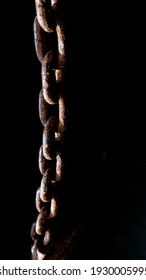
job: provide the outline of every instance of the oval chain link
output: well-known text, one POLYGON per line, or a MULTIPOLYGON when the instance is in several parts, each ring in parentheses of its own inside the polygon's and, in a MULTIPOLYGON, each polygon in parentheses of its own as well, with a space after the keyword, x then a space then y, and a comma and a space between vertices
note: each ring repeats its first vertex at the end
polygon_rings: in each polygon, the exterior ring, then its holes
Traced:
POLYGON ((32 252, 32 258, 37 260, 45 258, 49 245, 53 239, 53 229, 52 222, 58 214, 60 203, 60 199, 57 190, 57 184, 63 179, 65 167, 63 147, 64 139, 64 134, 67 124, 67 111, 65 99, 65 76, 66 56, 65 33, 63 17, 63 9, 59 0, 35 0, 36 12, 36 16, 34 20, 34 39, 36 54, 42 66, 41 74, 42 84, 42 88, 39 94, 39 117, 43 127, 42 144, 39 151, 39 169, 42 175, 42 179, 39 187, 36 192, 36 198, 35 203, 38 214, 36 221, 32 226, 31 233, 32 240, 34 241, 31 252, 32 252))

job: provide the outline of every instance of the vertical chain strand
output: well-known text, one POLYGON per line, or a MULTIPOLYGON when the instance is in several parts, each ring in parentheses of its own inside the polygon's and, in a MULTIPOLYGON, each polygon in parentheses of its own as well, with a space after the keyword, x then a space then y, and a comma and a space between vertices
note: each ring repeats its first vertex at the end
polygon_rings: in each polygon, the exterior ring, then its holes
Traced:
POLYGON ((38 161, 39 169, 42 175, 42 179, 40 183, 40 187, 37 189, 35 203, 38 214, 36 221, 32 226, 31 235, 34 242, 32 248, 32 259, 40 260, 45 259, 49 246, 53 238, 53 222, 58 215, 61 203, 57 186, 64 177, 65 169, 64 150, 63 146, 65 141, 65 133, 67 125, 67 108, 65 98, 65 73, 66 61, 65 32, 63 18, 63 10, 58 0, 35 0, 36 10, 36 16, 34 22, 34 39, 36 54, 42 66, 41 72, 42 86, 39 95, 39 117, 43 127, 42 138, 42 144, 39 151, 39 157, 38 161))

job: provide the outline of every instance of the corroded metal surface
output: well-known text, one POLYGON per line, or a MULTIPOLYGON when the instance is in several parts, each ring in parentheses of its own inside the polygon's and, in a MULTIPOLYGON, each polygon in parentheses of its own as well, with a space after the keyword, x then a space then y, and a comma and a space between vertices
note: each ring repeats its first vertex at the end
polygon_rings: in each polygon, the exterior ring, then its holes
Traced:
POLYGON ((55 31, 55 26, 54 22, 53 18, 54 20, 53 9, 51 7, 51 0, 50 1, 46 0, 35 0, 36 6, 36 11, 38 20, 40 25, 44 30, 44 31, 48 32, 52 32, 55 31))
POLYGON ((38 58, 41 63, 42 63, 44 57, 47 51, 46 40, 46 35, 44 31, 39 24, 38 21, 37 17, 35 17, 34 22, 34 40, 36 52, 38 58))
POLYGON ((53 104, 57 103, 57 99, 56 85, 55 72, 54 67, 55 69, 55 62, 54 51, 49 51, 45 56, 42 65, 42 82, 43 94, 45 99, 49 104, 53 104))
POLYGON ((32 226, 31 235, 34 242, 32 249, 32 259, 44 259, 52 243, 51 242, 54 237, 55 232, 58 222, 58 216, 61 215, 61 201, 60 190, 64 176, 65 170, 65 159, 63 146, 65 142, 65 133, 67 126, 67 106, 65 98, 65 78, 66 56, 65 35, 65 31, 63 17, 63 11, 61 6, 57 0, 35 0, 36 8, 36 16, 34 22, 34 39, 36 54, 42 66, 41 71, 42 88, 39 94, 39 114, 40 120, 43 126, 42 137, 42 144, 40 148, 38 161, 39 165, 39 169, 42 175, 40 186, 37 190, 35 202, 38 215, 36 222, 32 226))

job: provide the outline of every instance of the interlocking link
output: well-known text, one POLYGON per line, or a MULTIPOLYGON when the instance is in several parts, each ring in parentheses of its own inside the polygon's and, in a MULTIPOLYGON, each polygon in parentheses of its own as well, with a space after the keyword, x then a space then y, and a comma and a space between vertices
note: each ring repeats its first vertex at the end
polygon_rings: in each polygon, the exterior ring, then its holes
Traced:
POLYGON ((44 174, 47 169, 51 164, 52 162, 51 161, 47 161, 43 154, 43 144, 40 148, 39 153, 39 169, 43 176, 44 174))
MULTIPOLYGON (((53 18, 53 10, 51 6, 52 6, 51 3, 55 1, 41 0, 35 0, 36 6, 36 11, 38 20, 41 27, 47 32, 51 32, 55 31, 55 26, 53 18)), ((55 2, 57 2, 56 0, 55 2)))
POLYGON ((44 205, 44 204, 40 197, 40 189, 39 187, 36 193, 36 199, 35 200, 36 204, 36 208, 38 211, 39 212, 40 212, 42 208, 44 205))
POLYGON ((51 198, 51 188, 52 190, 51 181, 51 175, 52 171, 49 167, 44 174, 41 181, 40 190, 40 197, 43 202, 49 202, 51 198))
POLYGON ((39 188, 37 189, 35 203, 38 214, 36 221, 32 226, 31 232, 32 240, 34 241, 31 252, 32 252, 32 259, 45 259, 48 247, 52 240, 54 235, 53 228, 54 230, 53 223, 58 215, 61 203, 59 193, 57 187, 63 179, 65 171, 65 159, 63 146, 65 141, 65 133, 67 126, 67 109, 65 97, 65 80, 66 54, 65 33, 63 17, 63 11, 60 0, 35 0, 36 10, 36 16, 34 20, 34 39, 36 54, 42 66, 41 72, 42 88, 39 94, 39 117, 43 126, 42 139, 42 144, 40 148, 38 161, 39 167, 42 177, 39 188))
POLYGON ((45 126, 45 125, 47 121, 51 115, 50 116, 51 107, 53 107, 49 105, 44 98, 43 94, 43 90, 41 90, 39 96, 39 114, 40 120, 43 126, 45 126))
POLYGON ((47 51, 46 36, 45 32, 44 31, 39 24, 37 17, 35 17, 34 22, 34 40, 36 52, 38 58, 41 63, 42 63, 44 57, 47 51))
POLYGON ((42 81, 43 95, 45 99, 49 104, 53 104, 57 103, 58 98, 56 90, 56 86, 55 71, 53 68, 55 68, 55 59, 54 55, 55 55, 53 51, 49 51, 44 58, 42 65, 42 81))
POLYGON ((45 158, 49 160, 53 160, 54 159, 56 154, 55 147, 55 133, 57 122, 56 118, 57 117, 54 116, 50 117, 46 124, 44 128, 43 135, 43 154, 45 158))

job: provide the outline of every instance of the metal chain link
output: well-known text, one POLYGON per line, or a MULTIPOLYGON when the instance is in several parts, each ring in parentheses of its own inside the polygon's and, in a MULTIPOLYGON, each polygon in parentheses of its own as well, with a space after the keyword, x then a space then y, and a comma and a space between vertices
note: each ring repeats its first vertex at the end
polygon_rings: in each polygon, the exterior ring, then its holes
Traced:
POLYGON ((42 66, 41 72, 42 86, 39 96, 39 115, 43 128, 42 145, 39 151, 39 169, 42 175, 42 179, 39 187, 36 193, 36 208, 39 213, 35 223, 32 226, 31 235, 34 242, 32 248, 32 259, 44 259, 50 243, 51 243, 53 236, 53 227, 52 222, 57 216, 60 206, 59 187, 64 175, 65 170, 64 147, 65 133, 67 125, 67 109, 65 97, 65 83, 66 53, 65 30, 64 25, 62 1, 56 0, 35 0, 36 12, 36 16, 34 20, 34 38, 36 54, 42 66))

